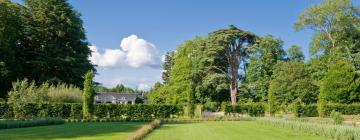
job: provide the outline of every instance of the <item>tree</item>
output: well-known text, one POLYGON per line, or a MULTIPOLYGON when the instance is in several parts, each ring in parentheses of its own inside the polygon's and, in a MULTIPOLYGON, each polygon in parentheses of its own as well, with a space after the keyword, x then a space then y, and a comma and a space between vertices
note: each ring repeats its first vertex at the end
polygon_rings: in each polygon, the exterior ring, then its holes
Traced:
POLYGON ((26 9, 24 26, 24 37, 21 41, 21 46, 18 54, 19 62, 23 62, 23 70, 19 73, 30 80, 34 80, 39 84, 48 81, 53 84, 56 84, 62 82, 75 85, 82 88, 83 76, 88 70, 95 70, 93 66, 88 59, 88 58, 91 53, 86 40, 85 33, 80 15, 66 0, 25 0, 26 9))
POLYGON ((174 52, 167 52, 165 55, 163 66, 163 70, 162 75, 163 83, 166 84, 169 82, 169 79, 171 68, 172 67, 174 63, 173 62, 174 52))
POLYGON ((226 56, 225 58, 220 61, 222 62, 216 62, 219 63, 223 63, 227 66, 219 70, 227 74, 228 78, 230 82, 230 92, 231 100, 232 104, 236 104, 236 100, 238 89, 238 83, 239 81, 238 72, 241 62, 247 55, 247 50, 246 48, 255 43, 256 37, 254 34, 247 32, 241 30, 232 25, 227 29, 221 29, 217 31, 210 33, 209 38, 210 46, 213 47, 219 48, 219 51, 226 56))
POLYGON ((341 51, 349 53, 352 48, 357 50, 360 43, 347 35, 353 36, 351 35, 359 36, 355 34, 357 34, 360 32, 359 28, 360 20, 360 11, 358 7, 352 5, 350 0, 324 0, 320 5, 312 6, 307 9, 300 15, 299 20, 295 24, 295 30, 300 30, 304 28, 309 28, 315 31, 315 34, 313 38, 311 49, 314 54, 319 53, 319 52, 326 55, 330 54, 333 55, 339 55, 341 51), (348 45, 350 44, 357 43, 358 45, 348 45), (343 37, 348 36, 347 38, 343 37))
POLYGON ((294 45, 292 46, 289 48, 288 48, 287 52, 287 56, 289 60, 294 61, 302 61, 306 58, 305 57, 302 51, 301 52, 301 47, 297 46, 298 45, 294 45))
POLYGON ((22 79, 22 77, 17 77, 18 73, 17 70, 20 69, 19 64, 22 61, 17 61, 16 53, 17 51, 19 41, 22 37, 23 21, 22 15, 24 8, 20 5, 12 2, 8 0, 0 0, 0 86, 2 90, 0 90, 0 99, 6 96, 7 91, 9 91, 11 87, 11 83, 17 79, 22 79))
POLYGON ((276 65, 276 67, 272 76, 272 80, 270 82, 269 90, 269 94, 275 97, 277 107, 283 105, 287 106, 295 102, 299 102, 307 104, 315 103, 317 99, 317 95, 316 92, 313 92, 317 87, 313 85, 311 80, 309 71, 306 68, 305 62, 297 61, 292 61, 282 62, 276 65))
POLYGON ((83 93, 83 114, 85 118, 91 118, 91 116, 93 112, 94 100, 95 92, 93 87, 93 83, 92 81, 94 76, 94 72, 93 71, 89 71, 85 74, 84 78, 85 77, 83 93))
POLYGON ((273 74, 273 71, 276 65, 279 61, 283 61, 285 56, 285 52, 282 47, 283 42, 279 39, 275 38, 272 35, 268 35, 261 38, 260 39, 257 44, 254 45, 251 49, 252 49, 251 54, 250 61, 248 65, 248 69, 246 81, 248 87, 253 94, 256 95, 257 100, 267 101, 268 97, 269 83, 273 74))
POLYGON ((322 83, 320 92, 325 98, 328 102, 337 103, 343 103, 347 104, 355 102, 360 102, 360 94, 359 96, 360 82, 359 75, 352 64, 344 60, 339 60, 330 66, 330 70, 326 73, 322 83))

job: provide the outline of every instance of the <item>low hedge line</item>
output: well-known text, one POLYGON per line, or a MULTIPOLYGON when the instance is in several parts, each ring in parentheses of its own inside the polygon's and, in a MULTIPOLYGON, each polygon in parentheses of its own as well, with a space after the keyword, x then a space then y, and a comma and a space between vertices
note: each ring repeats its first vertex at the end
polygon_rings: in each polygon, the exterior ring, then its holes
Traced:
POLYGON ((249 103, 245 104, 236 104, 238 105, 224 104, 222 105, 222 109, 225 113, 226 114, 236 113, 243 114, 247 114, 251 116, 264 116, 265 114, 265 104, 261 103, 249 103))
MULTIPOLYGON (((353 115, 360 114, 360 104, 329 104, 325 106, 325 115, 329 116, 332 111, 334 110, 341 113, 345 115, 353 115)), ((313 105, 296 105, 293 110, 293 113, 298 117, 314 117, 318 116, 317 105, 315 104, 311 104, 313 105)))
POLYGON ((145 125, 139 129, 127 138, 125 139, 128 140, 140 140, 144 139, 144 137, 150 133, 155 129, 161 125, 161 120, 156 119, 154 120, 150 123, 147 125, 145 125))
POLYGON ((27 127, 42 126, 53 125, 64 124, 65 122, 64 120, 60 119, 35 119, 33 120, 1 120, 0 123, 0 129, 20 128, 27 127))
MULTIPOLYGON (((15 106, 5 103, 0 103, 0 118, 52 118, 75 119, 82 119, 82 104, 74 103, 29 103, 19 104, 15 106)), ((128 105, 106 104, 94 104, 94 116, 97 118, 116 118, 143 119, 164 118, 168 118, 174 115, 180 115, 182 112, 182 107, 175 105, 145 105, 141 104, 137 105, 128 105)))

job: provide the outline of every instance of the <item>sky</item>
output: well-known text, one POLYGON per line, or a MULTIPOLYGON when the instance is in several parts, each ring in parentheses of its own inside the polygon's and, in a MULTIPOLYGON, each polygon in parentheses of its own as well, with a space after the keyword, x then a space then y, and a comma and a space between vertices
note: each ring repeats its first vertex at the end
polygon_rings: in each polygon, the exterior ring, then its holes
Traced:
MULTIPOLYGON (((226 28, 230 25, 234 25, 243 30, 249 31, 261 36, 270 34, 284 41, 284 47, 285 49, 293 45, 297 45, 301 46, 304 53, 309 57, 309 45, 312 35, 312 31, 308 30, 303 30, 296 33, 293 27, 301 12, 311 5, 318 4, 321 0, 300 0, 296 1, 290 0, 220 0, 135 0, 89 0, 85 1, 81 0, 69 0, 69 2, 81 15, 88 40, 91 44, 89 47, 93 52, 90 59, 92 63, 97 64, 97 74, 94 80, 101 83, 107 87, 112 87, 121 83, 127 86, 144 90, 149 89, 156 81, 161 81, 162 63, 162 58, 165 53, 173 50, 184 41, 191 39, 197 36, 205 36, 209 33, 222 28, 226 28)), ((22 0, 12 0, 19 3, 22 0)), ((355 4, 360 3, 359 1, 355 0, 355 4)))

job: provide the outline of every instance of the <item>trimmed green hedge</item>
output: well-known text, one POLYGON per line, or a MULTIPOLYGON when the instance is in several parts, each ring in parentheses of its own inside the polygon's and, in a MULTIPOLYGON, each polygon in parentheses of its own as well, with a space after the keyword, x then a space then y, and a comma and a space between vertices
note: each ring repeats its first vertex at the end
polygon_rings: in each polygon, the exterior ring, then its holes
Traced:
MULTIPOLYGON (((29 103, 19 104, 15 106, 5 103, 0 103, 0 118, 36 118, 52 118, 75 119, 79 119, 83 117, 82 112, 82 104, 76 103, 29 103)), ((182 114, 182 107, 175 105, 146 105, 142 104, 132 105, 103 104, 102 104, 94 104, 94 113, 93 115, 97 118, 115 118, 138 119, 168 118, 174 115, 178 115, 182 114)))
POLYGON ((297 117, 316 117, 318 116, 317 105, 315 104, 311 104, 313 105, 298 105, 294 106, 293 111, 294 115, 297 117))
MULTIPOLYGON (((341 113, 344 115, 353 115, 360 114, 360 104, 358 103, 356 104, 329 104, 325 106, 325 115, 327 116, 331 115, 330 114, 333 110, 341 113)), ((298 117, 314 117, 318 116, 317 106, 316 104, 313 104, 309 105, 300 105, 296 106, 293 110, 293 113, 298 117)))
POLYGON ((43 119, 25 120, 0 120, 0 129, 20 128, 27 127, 41 126, 54 125, 63 124, 66 122, 62 119, 56 119, 50 118, 52 119, 43 119))
POLYGON ((247 114, 251 116, 264 116, 265 114, 265 104, 261 103, 249 103, 245 104, 236 104, 238 105, 224 104, 222 105, 222 109, 225 113, 226 114, 236 113, 243 114, 247 114))

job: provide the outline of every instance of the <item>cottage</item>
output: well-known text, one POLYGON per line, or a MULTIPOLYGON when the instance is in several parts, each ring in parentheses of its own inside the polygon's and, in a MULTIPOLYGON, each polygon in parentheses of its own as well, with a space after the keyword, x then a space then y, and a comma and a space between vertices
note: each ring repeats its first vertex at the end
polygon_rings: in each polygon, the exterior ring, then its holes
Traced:
POLYGON ((106 103, 123 104, 135 104, 135 101, 138 96, 137 94, 129 93, 97 93, 94 98, 95 102, 98 103, 106 103))

